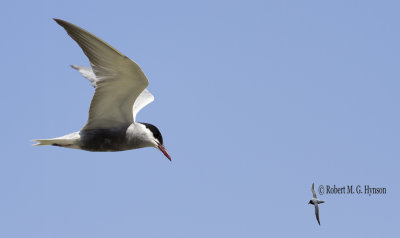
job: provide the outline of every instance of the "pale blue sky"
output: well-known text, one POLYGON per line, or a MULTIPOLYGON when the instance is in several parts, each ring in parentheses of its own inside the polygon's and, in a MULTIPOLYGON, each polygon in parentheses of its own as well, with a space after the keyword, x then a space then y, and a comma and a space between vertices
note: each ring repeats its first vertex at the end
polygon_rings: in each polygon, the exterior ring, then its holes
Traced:
POLYGON ((400 43, 400 3, 396 1, 142 1, 5 1, 0 16, 2 85, 1 90, 2 125, 0 171, 0 237, 60 238, 83 237, 169 237, 266 237, 270 235, 281 237, 331 237, 346 236, 373 237, 397 234, 400 210, 399 142, 400 136, 399 89, 400 43), (156 125, 162 132, 165 144, 173 159, 171 164, 161 152, 151 148, 113 153, 96 153, 52 147, 32 147, 29 139, 57 137, 78 130, 84 125, 93 90, 90 84, 68 65, 75 64, 88 66, 88 61, 75 42, 53 21, 53 17, 64 19, 84 28, 108 42, 140 65, 150 81, 149 89, 155 96, 155 101, 138 114, 138 120, 156 125), (309 189, 313 181, 317 185, 366 185, 387 187, 387 195, 324 195, 319 197, 327 202, 320 206, 321 227, 316 224, 313 207, 307 204, 312 195, 309 189))

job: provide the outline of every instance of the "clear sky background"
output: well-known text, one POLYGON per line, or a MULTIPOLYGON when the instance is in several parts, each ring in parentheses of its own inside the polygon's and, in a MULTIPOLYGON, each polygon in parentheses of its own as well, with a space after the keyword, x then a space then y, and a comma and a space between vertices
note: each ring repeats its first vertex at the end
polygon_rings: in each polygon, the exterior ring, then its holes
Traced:
POLYGON ((0 237, 60 238, 83 237, 163 237, 167 238, 208 237, 265 237, 272 235, 279 237, 333 237, 344 236, 373 237, 398 235, 400 190, 399 160, 400 124, 399 102, 400 98, 400 3, 395 1, 225 1, 6 1, 2 3, 0 16, 1 38, 1 122, 2 126, 0 170, 0 237), (32 147, 31 139, 56 137, 79 130, 85 124, 93 89, 88 81, 70 68, 70 64, 89 65, 88 60, 74 41, 53 21, 53 17, 69 21, 98 36, 138 63, 150 80, 149 90, 155 95, 155 101, 139 113, 138 120, 156 125, 162 132, 165 144, 173 159, 172 163, 154 148, 108 153, 98 153, 53 147, 32 147), (307 204, 312 195, 310 189, 312 182, 319 186, 367 185, 387 188, 387 194, 369 196, 364 194, 318 195, 327 202, 320 206, 321 227, 317 225, 313 206, 307 204))

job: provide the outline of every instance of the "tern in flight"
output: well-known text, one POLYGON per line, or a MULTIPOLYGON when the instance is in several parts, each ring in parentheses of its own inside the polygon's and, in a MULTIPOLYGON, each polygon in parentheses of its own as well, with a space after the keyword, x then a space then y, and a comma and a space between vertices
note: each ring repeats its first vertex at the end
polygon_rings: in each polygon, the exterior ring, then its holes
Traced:
POLYGON ((58 24, 64 28, 72 39, 76 41, 90 61, 91 69, 85 67, 72 65, 72 67, 77 70, 86 78, 90 81, 95 88, 95 92, 90 105, 88 121, 80 131, 65 135, 57 138, 49 139, 40 139, 34 140, 38 145, 50 145, 92 151, 119 151, 128 150, 146 147, 153 147, 159 149, 170 161, 171 158, 164 146, 162 136, 159 130, 155 126, 148 123, 141 123, 136 121, 136 115, 141 109, 154 100, 154 97, 146 88, 149 82, 145 75, 137 64, 102 40, 85 30, 66 21, 58 19, 54 19, 58 24))
POLYGON ((314 205, 315 209, 315 213, 316 217, 317 220, 319 225, 320 225, 319 213, 319 209, 318 204, 324 203, 324 201, 320 200, 318 200, 314 189, 314 184, 313 182, 311 190, 313 194, 313 198, 310 200, 308 204, 310 204, 314 205))

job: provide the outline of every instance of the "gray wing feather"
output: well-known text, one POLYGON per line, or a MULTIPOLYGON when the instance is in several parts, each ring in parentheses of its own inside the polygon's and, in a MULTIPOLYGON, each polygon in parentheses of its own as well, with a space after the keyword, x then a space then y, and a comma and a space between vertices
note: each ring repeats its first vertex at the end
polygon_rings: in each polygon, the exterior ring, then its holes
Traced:
POLYGON ((100 129, 109 128, 132 123, 134 119, 132 109, 135 101, 143 90, 147 87, 149 82, 140 68, 137 64, 103 41, 85 30, 68 22, 57 19, 53 19, 64 28, 71 37, 76 41, 90 61, 93 71, 97 79, 95 93, 92 99, 89 112, 89 117, 87 122, 83 129, 100 129))
MULTIPOLYGON (((136 121, 136 116, 139 111, 143 108, 150 103, 154 101, 154 96, 146 89, 145 88, 139 96, 138 96, 133 105, 132 109, 134 121, 136 121)), ((83 77, 87 78, 90 82, 91 82, 92 86, 96 88, 96 82, 98 81, 95 75, 91 69, 87 67, 74 65, 71 65, 71 67, 79 71, 83 77)))
POLYGON ((313 182, 311 190, 313 194, 313 198, 317 198, 314 188, 314 184, 313 182))
POLYGON ((319 209, 318 204, 314 204, 315 208, 315 212, 316 218, 318 222, 319 226, 320 224, 319 213, 319 209))

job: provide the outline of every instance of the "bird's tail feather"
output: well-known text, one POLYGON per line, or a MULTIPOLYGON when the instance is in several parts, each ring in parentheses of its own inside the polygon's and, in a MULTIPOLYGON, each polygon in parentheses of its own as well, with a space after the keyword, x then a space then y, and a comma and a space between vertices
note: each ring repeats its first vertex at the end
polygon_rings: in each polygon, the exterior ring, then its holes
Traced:
POLYGON ((32 140, 32 142, 37 142, 37 144, 33 144, 33 146, 51 145, 65 145, 69 144, 66 140, 60 139, 34 139, 36 140, 32 140))
POLYGON ((37 142, 36 144, 32 144, 35 146, 42 145, 50 145, 57 144, 58 140, 56 139, 34 139, 36 140, 32 140, 32 142, 37 142))
POLYGON ((33 146, 51 145, 58 146, 63 146, 68 147, 76 144, 79 140, 80 136, 79 137, 79 132, 75 132, 61 137, 49 139, 35 139, 31 141, 33 142, 37 142, 37 144, 33 144, 33 146))

